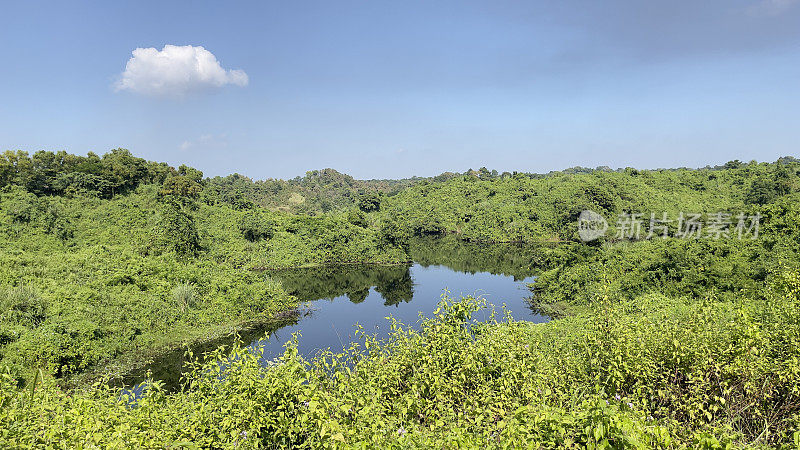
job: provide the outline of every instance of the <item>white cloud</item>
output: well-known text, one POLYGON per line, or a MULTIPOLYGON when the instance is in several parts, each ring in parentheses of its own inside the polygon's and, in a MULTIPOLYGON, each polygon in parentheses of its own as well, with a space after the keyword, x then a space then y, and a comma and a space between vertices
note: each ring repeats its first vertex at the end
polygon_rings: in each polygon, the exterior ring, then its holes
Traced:
POLYGON ((217 135, 211 134, 204 134, 193 140, 185 140, 179 145, 179 149, 185 151, 193 148, 202 149, 217 149, 227 147, 228 143, 227 138, 227 133, 217 135))
POLYGON ((165 45, 161 52, 155 48, 138 48, 133 51, 124 71, 115 85, 116 91, 126 90, 142 94, 156 96, 182 97, 191 92, 222 87, 229 84, 245 87, 249 81, 247 74, 241 70, 225 70, 213 54, 201 46, 185 46, 165 45))
POLYGON ((760 16, 774 16, 782 14, 788 11, 798 4, 798 0, 760 0, 749 7, 748 11, 751 15, 760 16))

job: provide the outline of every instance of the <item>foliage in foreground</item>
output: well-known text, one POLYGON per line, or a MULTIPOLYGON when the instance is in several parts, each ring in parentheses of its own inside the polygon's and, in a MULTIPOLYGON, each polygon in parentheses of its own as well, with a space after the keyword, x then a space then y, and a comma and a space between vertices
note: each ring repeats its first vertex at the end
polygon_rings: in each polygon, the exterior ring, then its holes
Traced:
POLYGON ((155 381, 133 408, 117 393, 102 385, 73 396, 60 390, 50 379, 18 391, 7 374, 3 379, 0 397, 0 440, 4 446, 198 447, 237 448, 274 447, 297 448, 388 447, 392 448, 529 447, 650 448, 792 445, 800 438, 800 300, 800 276, 794 272, 778 275, 762 298, 731 301, 672 299, 655 295, 608 307, 600 314, 573 317, 537 325, 505 319, 478 322, 472 318, 484 302, 470 298, 455 302, 444 298, 433 318, 422 320, 417 330, 394 323, 392 336, 383 342, 366 335, 342 354, 321 354, 311 361, 302 360, 291 342, 279 364, 263 369, 257 353, 236 348, 230 360, 219 350, 195 366, 183 391, 167 395, 155 381))

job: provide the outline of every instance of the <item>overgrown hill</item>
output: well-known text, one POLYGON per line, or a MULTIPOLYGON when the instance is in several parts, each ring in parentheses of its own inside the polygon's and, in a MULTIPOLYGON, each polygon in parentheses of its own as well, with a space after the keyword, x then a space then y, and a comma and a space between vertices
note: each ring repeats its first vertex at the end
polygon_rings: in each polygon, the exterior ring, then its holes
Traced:
POLYGON ((231 202, 250 203, 266 208, 292 213, 319 214, 331 211, 339 211, 355 207, 365 196, 391 196, 412 185, 430 179, 417 177, 397 180, 359 180, 330 168, 306 172, 305 176, 286 180, 277 179, 253 180, 240 174, 234 174, 224 177, 213 177, 207 181, 216 189, 221 198, 231 202))
POLYGON ((0 161, 0 365, 9 365, 17 378, 28 378, 35 367, 65 379, 123 359, 134 363, 181 342, 208 338, 251 322, 266 321, 297 305, 276 281, 250 269, 292 267, 347 262, 393 263, 409 260, 403 249, 381 237, 379 228, 360 217, 338 212, 315 217, 281 212, 221 199, 214 186, 203 178, 202 173, 187 166, 174 167, 137 158, 124 150, 115 150, 101 157, 93 154, 82 157, 64 153, 38 152, 33 155, 6 152, 0 161))
MULTIPOLYGON (((638 218, 649 224, 652 213, 662 218, 665 213, 674 220, 682 213, 736 213, 753 210, 800 189, 800 164, 793 158, 784 158, 774 163, 732 163, 715 168, 702 169, 648 170, 626 169, 618 171, 596 170, 557 172, 546 175, 516 173, 498 176, 480 176, 470 172, 441 183, 419 182, 383 202, 382 210, 385 217, 407 233, 417 235, 454 233, 467 240, 482 241, 577 241, 577 218, 583 210, 596 211, 610 222, 609 236, 615 236, 615 220, 623 213, 642 214, 638 218)), ((677 222, 672 222, 673 232, 677 222)))
MULTIPOLYGON (((738 162, 703 169, 621 170, 575 168, 549 174, 499 173, 484 169, 402 182, 358 181, 334 171, 317 171, 297 180, 257 182, 237 176, 211 181, 191 167, 149 162, 118 149, 102 156, 44 152, 2 154, 0 165, 0 447, 171 447, 192 445, 216 448, 448 448, 473 447, 708 448, 796 448, 800 435, 800 162, 787 156, 774 163, 738 162), (96 371, 108 374, 188 340, 206 340, 250 322, 268 321, 295 307, 292 285, 250 269, 311 266, 324 275, 334 271, 317 267, 342 262, 399 263, 414 255, 423 265, 449 252, 452 239, 476 241, 457 269, 476 270, 484 259, 498 261, 509 275, 522 266, 538 270, 531 303, 561 318, 539 325, 508 320, 478 323, 480 300, 443 301, 433 316, 414 329, 395 328, 388 342, 364 335, 344 353, 304 361, 290 344, 280 364, 263 368, 256 353, 241 349, 232 360, 222 349, 195 365, 183 391, 169 393, 153 382, 135 408, 106 383, 65 390, 63 382, 96 371), (682 213, 700 213, 705 222, 719 212, 733 221, 737 213, 761 219, 759 236, 679 236, 686 226, 682 213), (587 208, 609 220, 606 236, 586 244, 577 238, 576 218, 587 208), (648 228, 651 213, 669 215, 665 236, 632 235, 618 220, 639 213, 648 228), (526 254, 486 251, 480 241, 551 241, 526 254), (446 234, 448 238, 424 241, 410 237, 446 234), (287 205, 294 194, 310 209, 287 205)), ((348 281, 345 286, 325 282, 312 286, 320 292, 347 293, 356 301, 364 297, 364 285, 348 281)), ((402 268, 375 267, 374 276, 401 271, 401 294, 413 283, 402 268)))

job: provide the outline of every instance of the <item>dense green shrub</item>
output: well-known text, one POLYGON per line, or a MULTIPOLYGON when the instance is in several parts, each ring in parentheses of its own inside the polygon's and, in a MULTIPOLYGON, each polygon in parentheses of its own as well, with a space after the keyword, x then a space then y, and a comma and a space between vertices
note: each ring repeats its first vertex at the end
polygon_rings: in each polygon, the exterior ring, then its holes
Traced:
POLYGON ((172 196, 181 199, 194 199, 198 198, 202 190, 202 186, 196 181, 186 176, 178 175, 166 179, 159 193, 163 196, 172 196))
POLYGON ((18 223, 28 223, 35 219, 39 209, 39 204, 35 196, 27 192, 23 189, 19 187, 11 187, 4 196, 4 206, 3 210, 12 221, 18 223))
POLYGON ((152 232, 151 248, 155 250, 172 251, 180 255, 193 255, 201 249, 200 239, 193 215, 180 202, 166 197, 160 210, 160 215, 152 232))
POLYGON ((250 211, 243 215, 239 224, 239 229, 246 240, 253 242, 263 239, 268 239, 272 238, 275 232, 276 224, 273 220, 263 213, 256 211, 250 211))
POLYGON ((49 202, 42 214, 41 222, 46 233, 54 235, 63 241, 69 240, 74 237, 74 227, 72 223, 65 213, 62 206, 55 202, 49 202))
MULTIPOLYGON (((135 191, 105 199, 87 194, 37 197, 19 186, 4 187, 0 195, 0 295, 17 286, 31 286, 45 307, 45 318, 33 312, 26 320, 17 309, 0 309, 0 366, 8 364, 17 379, 29 378, 36 366, 69 379, 99 370, 123 370, 128 366, 184 342, 228 332, 243 323, 263 321, 296 305, 278 283, 247 269, 264 267, 275 268, 316 265, 341 261, 388 262, 408 261, 407 255, 397 247, 377 245, 375 228, 350 224, 344 216, 328 217, 297 216, 260 210, 240 211, 224 203, 208 203, 172 194, 162 195, 163 179, 154 184, 139 184, 135 191), (249 242, 237 228, 243 215, 253 213, 271 223, 272 238, 249 242), (196 295, 177 295, 172 291, 180 284, 191 285, 196 295), (13 211, 25 211, 23 219, 14 215, 13 211)), ((177 177, 167 168, 156 166, 150 168, 173 178, 177 177)), ((185 178, 200 176, 184 167, 185 178)))
MULTIPOLYGON (((85 320, 70 320, 56 319, 44 323, 36 329, 29 332, 21 339, 13 344, 13 354, 7 355, 8 362, 20 369, 32 368, 41 369, 46 373, 58 377, 65 377, 83 372, 99 362, 107 355, 109 342, 106 338, 109 331, 93 321, 85 320)), ((16 373, 17 377, 30 375, 16 373)))
POLYGON ((382 200, 380 195, 376 192, 366 192, 360 194, 358 200, 358 207, 360 211, 367 212, 375 212, 380 210, 382 200))
POLYGON ((17 287, 0 290, 0 312, 2 320, 32 328, 37 326, 43 322, 47 316, 47 305, 36 290, 29 286, 19 286, 17 287))
POLYGON ((609 236, 614 237, 617 215, 627 212, 662 215, 666 211, 673 219, 680 213, 696 212, 713 213, 720 211, 737 212, 747 210, 746 203, 763 204, 796 191, 799 185, 797 172, 800 166, 795 160, 768 164, 752 164, 694 170, 685 169, 644 171, 628 170, 615 172, 604 170, 584 170, 571 173, 553 173, 543 176, 524 174, 506 177, 484 177, 468 174, 437 183, 419 182, 393 196, 386 198, 382 204, 380 215, 399 219, 406 231, 419 235, 446 232, 455 233, 468 241, 578 241, 576 219, 582 210, 587 209, 601 213, 610 223, 609 236))
POLYGON ((194 368, 183 391, 166 395, 155 381, 133 409, 113 391, 98 385, 88 393, 71 396, 46 379, 33 390, 18 390, 6 374, 0 386, 0 424, 5 431, 0 437, 5 445, 76 445, 162 447, 191 443, 200 447, 336 448, 569 447, 612 448, 721 448, 745 445, 792 445, 800 436, 800 372, 785 360, 800 357, 800 277, 793 272, 782 274, 764 300, 698 303, 656 295, 606 308, 602 314, 558 320, 547 324, 532 325, 507 319, 476 322, 472 317, 484 303, 472 299, 444 300, 434 314, 413 330, 394 322, 392 335, 383 342, 365 334, 343 354, 324 353, 309 362, 299 357, 294 343, 289 345, 279 364, 263 369, 258 351, 238 348, 228 357, 220 349, 194 368))

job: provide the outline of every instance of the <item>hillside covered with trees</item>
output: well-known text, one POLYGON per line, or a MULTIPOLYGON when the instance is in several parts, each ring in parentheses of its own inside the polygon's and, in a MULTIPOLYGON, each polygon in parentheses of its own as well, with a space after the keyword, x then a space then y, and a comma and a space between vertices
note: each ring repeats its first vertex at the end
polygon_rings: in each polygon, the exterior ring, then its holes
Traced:
POLYGON ((360 181, 326 168, 292 180, 254 181, 238 175, 208 178, 194 168, 147 161, 118 148, 102 156, 46 152, 4 152, 0 158, 0 440, 2 447, 199 447, 232 448, 512 447, 677 448, 791 447, 800 441, 800 162, 790 156, 771 163, 735 162, 699 169, 573 169, 545 174, 499 173, 484 169, 397 181, 360 181), (364 290, 388 278, 401 280, 400 299, 413 283, 401 265, 413 259, 425 264, 449 253, 453 239, 467 240, 474 255, 455 254, 460 270, 471 271, 484 260, 497 261, 505 274, 519 275, 521 268, 537 270, 530 303, 555 319, 536 325, 499 315, 485 323, 473 319, 486 305, 480 298, 444 299, 435 314, 413 328, 396 324, 389 339, 379 341, 365 333, 342 354, 324 353, 308 361, 290 344, 280 362, 265 368, 247 348, 224 349, 197 359, 181 390, 169 392, 155 380, 133 407, 109 379, 185 342, 209 341, 250 324, 285 320, 303 299, 291 295, 299 284, 325 295, 344 295, 363 300, 364 290), (281 277, 259 269, 310 268, 332 279, 339 264, 379 264, 360 279, 306 286, 301 272, 281 277), (580 239, 578 222, 583 210, 593 210, 608 221, 608 231, 589 243, 580 239), (657 235, 632 233, 631 214, 641 214, 645 232, 653 217, 669 217, 657 235), (530 258, 482 248, 486 242, 512 242, 532 248, 530 258), (701 213, 705 229, 687 237, 684 216, 701 213), (736 235, 737 217, 759 219, 759 228, 736 235), (727 217, 726 234, 708 234, 713 217, 727 217))

